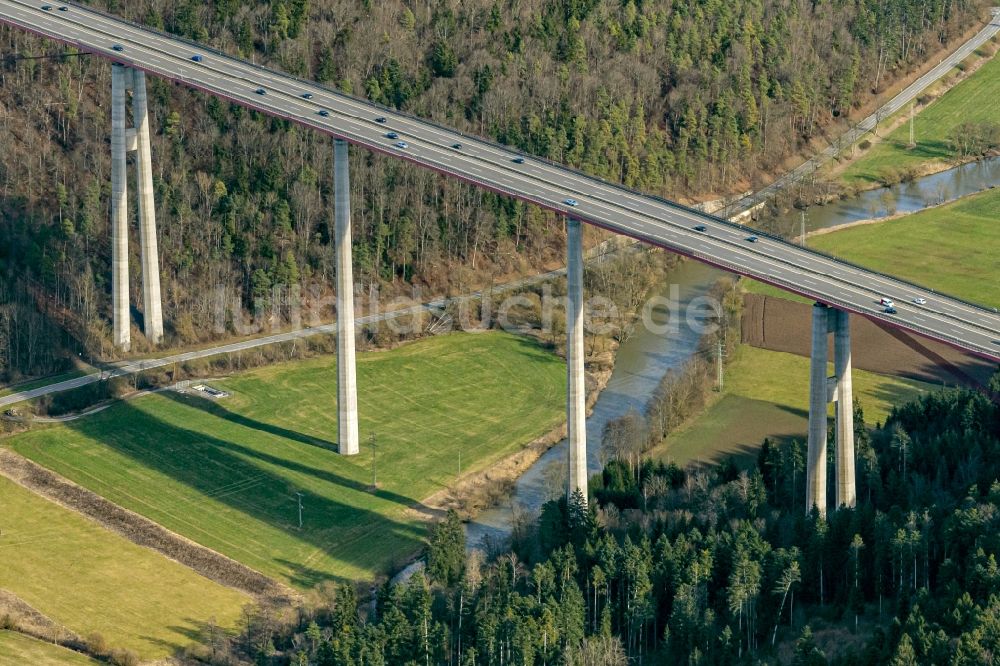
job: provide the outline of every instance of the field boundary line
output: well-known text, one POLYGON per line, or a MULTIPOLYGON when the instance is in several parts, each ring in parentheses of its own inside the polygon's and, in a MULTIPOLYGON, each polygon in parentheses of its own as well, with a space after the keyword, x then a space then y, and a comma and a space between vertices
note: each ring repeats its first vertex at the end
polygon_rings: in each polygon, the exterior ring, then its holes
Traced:
POLYGON ((6 448, 0 450, 0 475, 31 492, 64 508, 79 514, 137 545, 151 549, 217 583, 246 593, 260 601, 273 601, 285 604, 299 597, 297 593, 279 582, 249 567, 218 552, 196 543, 135 512, 130 511, 6 448))

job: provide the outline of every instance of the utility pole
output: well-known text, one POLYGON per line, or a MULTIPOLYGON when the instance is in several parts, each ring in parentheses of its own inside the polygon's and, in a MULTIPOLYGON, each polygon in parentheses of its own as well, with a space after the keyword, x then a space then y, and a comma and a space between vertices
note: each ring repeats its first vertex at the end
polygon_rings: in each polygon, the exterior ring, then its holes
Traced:
POLYGON ((369 441, 372 454, 372 489, 373 491, 377 490, 376 458, 377 438, 376 433, 372 432, 369 437, 369 441))
POLYGON ((915 118, 915 101, 912 101, 910 107, 909 139, 908 147, 912 149, 916 147, 915 138, 914 120, 915 118))
POLYGON ((800 238, 800 246, 805 247, 806 243, 806 211, 803 209, 800 216, 801 225, 800 238))
POLYGON ((721 335, 717 342, 717 383, 718 391, 721 393, 723 389, 724 378, 723 357, 723 343, 721 335))
POLYGON ((303 525, 302 510, 302 492, 298 492, 296 493, 298 500, 298 526, 300 530, 303 525))

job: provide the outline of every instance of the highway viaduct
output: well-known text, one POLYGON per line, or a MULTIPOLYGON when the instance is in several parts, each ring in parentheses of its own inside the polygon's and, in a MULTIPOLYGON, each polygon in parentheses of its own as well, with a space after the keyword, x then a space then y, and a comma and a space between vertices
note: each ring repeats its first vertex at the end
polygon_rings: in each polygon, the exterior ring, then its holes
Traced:
POLYGON ((587 498, 583 340, 582 222, 589 223, 813 299, 807 478, 807 506, 826 513, 827 405, 836 401, 836 506, 855 506, 855 490, 849 314, 854 313, 934 339, 990 360, 1000 360, 1000 316, 997 312, 797 246, 728 221, 614 184, 542 159, 520 155, 509 148, 238 59, 200 45, 73 4, 20 0, 0 0, 0 22, 70 45, 112 62, 112 212, 114 341, 123 351, 129 348, 126 151, 136 151, 145 335, 155 344, 163 338, 145 80, 148 73, 330 135, 334 142, 335 242, 337 282, 338 444, 341 455, 359 453, 354 344, 354 307, 352 294, 348 143, 372 150, 550 210, 567 218, 567 409, 569 464, 567 495, 579 490, 587 498), (828 334, 834 334, 834 376, 827 377, 828 334), (132 89, 132 128, 127 127, 127 89, 132 89), (890 314, 881 300, 889 296, 900 301, 890 314))

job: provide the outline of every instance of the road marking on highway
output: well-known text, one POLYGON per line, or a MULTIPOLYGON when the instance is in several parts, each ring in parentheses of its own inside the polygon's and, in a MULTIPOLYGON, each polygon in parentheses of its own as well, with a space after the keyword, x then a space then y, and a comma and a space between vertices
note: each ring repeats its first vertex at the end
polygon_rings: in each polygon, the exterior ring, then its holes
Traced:
MULTIPOLYGON (((506 162, 512 152, 484 141, 483 152, 497 155, 500 161, 478 156, 478 151, 470 151, 472 158, 482 163, 451 174, 460 177, 471 172, 478 179, 477 183, 560 211, 566 193, 577 193, 581 201, 581 218, 619 230, 626 229, 641 240, 692 254, 702 261, 764 276, 780 271, 777 265, 791 266, 800 277, 779 279, 786 289, 808 283, 819 298, 830 298, 851 308, 871 312, 862 299, 870 293, 901 291, 912 288, 886 276, 841 265, 821 255, 800 253, 790 244, 767 243, 755 248, 744 247, 737 236, 744 231, 577 172, 535 161, 518 170, 506 162), (693 237, 687 221, 710 224, 710 233, 703 239, 693 237), (829 266, 823 284, 816 288, 816 263, 829 266), (624 224, 620 217, 623 209, 635 223, 624 224), (612 195, 605 199, 594 198, 594 191, 612 195), (864 277, 867 286, 856 285, 857 277, 864 277)), ((373 116, 381 110, 367 108, 364 102, 313 86, 224 55, 208 55, 208 64, 187 62, 188 54, 178 55, 173 51, 193 47, 82 8, 68 17, 46 14, 33 5, 16 0, 3 3, 21 5, 29 18, 12 21, 22 27, 55 24, 62 28, 39 27, 38 31, 60 40, 75 40, 87 46, 96 34, 100 40, 123 41, 131 45, 123 59, 135 61, 134 53, 146 58, 143 65, 193 87, 206 87, 210 93, 323 130, 334 121, 312 118, 319 102, 299 99, 304 86, 323 98, 334 98, 341 108, 332 110, 342 127, 335 127, 335 133, 378 151, 397 152, 371 137, 374 132, 382 133, 384 126, 372 127, 373 116), (268 96, 256 96, 251 92, 263 83, 271 85, 268 96), (227 72, 214 68, 211 60, 227 65, 227 72), (246 83, 249 90, 232 89, 246 83)), ((459 137, 457 133, 414 118, 393 115, 397 125, 416 128, 406 137, 416 142, 418 150, 406 152, 406 159, 436 169, 452 161, 442 159, 442 155, 455 153, 435 143, 443 137, 459 137)), ((981 328, 994 335, 995 322, 982 324, 979 316, 972 322, 962 319, 975 309, 952 303, 941 303, 930 317, 941 324, 956 323, 975 338, 982 336, 981 328)), ((115 58, 101 41, 97 54, 115 58)), ((923 333, 933 336, 938 332, 925 325, 923 333)), ((898 325, 913 326, 912 317, 898 325)))

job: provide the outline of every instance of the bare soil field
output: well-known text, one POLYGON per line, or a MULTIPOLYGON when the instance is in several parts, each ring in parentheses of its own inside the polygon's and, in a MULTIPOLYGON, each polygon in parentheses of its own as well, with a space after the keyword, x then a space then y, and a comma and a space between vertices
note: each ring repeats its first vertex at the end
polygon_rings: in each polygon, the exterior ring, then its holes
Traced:
MULTIPOLYGON (((985 386, 997 368, 986 361, 964 353, 949 346, 899 330, 881 326, 863 317, 851 317, 852 361, 854 367, 878 373, 899 376, 937 384, 956 385, 978 388, 985 386)), ((747 293, 745 297, 742 324, 742 341, 755 347, 809 356, 811 351, 811 305, 763 295, 747 293)), ((832 336, 830 357, 832 361, 832 336)))

